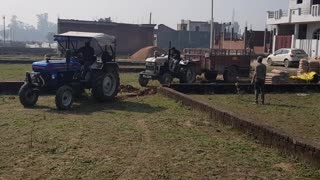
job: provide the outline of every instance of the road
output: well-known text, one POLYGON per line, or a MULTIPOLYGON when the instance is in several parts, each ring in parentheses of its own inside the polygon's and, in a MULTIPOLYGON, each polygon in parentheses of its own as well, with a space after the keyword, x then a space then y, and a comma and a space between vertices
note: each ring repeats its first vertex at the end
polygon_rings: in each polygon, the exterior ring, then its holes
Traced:
MULTIPOLYGON (((297 72, 298 68, 285 68, 284 66, 280 65, 269 66, 267 63, 267 59, 265 58, 264 57, 263 64, 267 65, 267 66, 270 71, 274 69, 286 71, 290 73, 291 74, 295 74, 297 72)), ((254 68, 257 64, 257 61, 255 61, 251 64, 254 68)))

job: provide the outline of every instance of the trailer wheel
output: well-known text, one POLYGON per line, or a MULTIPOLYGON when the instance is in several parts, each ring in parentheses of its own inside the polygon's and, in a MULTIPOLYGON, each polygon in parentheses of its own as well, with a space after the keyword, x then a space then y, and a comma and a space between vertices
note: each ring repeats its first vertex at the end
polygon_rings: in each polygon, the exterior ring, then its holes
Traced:
POLYGON ((205 72, 204 75, 207 81, 211 82, 215 82, 218 75, 217 73, 213 72, 205 72))
POLYGON ((197 77, 196 71, 194 66, 187 66, 186 69, 185 73, 181 79, 180 78, 180 83, 194 83, 196 80, 196 75, 197 77))
POLYGON ((172 83, 171 82, 173 81, 173 76, 169 73, 164 73, 160 78, 159 82, 163 85, 167 85, 172 83))
POLYGON ((227 82, 232 83, 237 82, 238 78, 238 69, 234 66, 233 66, 229 67, 229 68, 225 70, 224 75, 223 73, 224 81, 227 82))
POLYGON ((72 87, 68 86, 69 85, 65 85, 61 87, 57 90, 57 91, 55 99, 56 105, 56 107, 60 110, 67 110, 71 109, 74 99, 74 93, 72 87))
POLYGON ((18 94, 19 95, 19 99, 21 103, 24 107, 33 107, 36 103, 38 100, 39 94, 34 91, 28 83, 26 83, 21 86, 21 87, 18 94))
POLYGON ((143 77, 143 75, 139 75, 139 82, 140 86, 145 87, 148 85, 149 81, 149 79, 143 77))

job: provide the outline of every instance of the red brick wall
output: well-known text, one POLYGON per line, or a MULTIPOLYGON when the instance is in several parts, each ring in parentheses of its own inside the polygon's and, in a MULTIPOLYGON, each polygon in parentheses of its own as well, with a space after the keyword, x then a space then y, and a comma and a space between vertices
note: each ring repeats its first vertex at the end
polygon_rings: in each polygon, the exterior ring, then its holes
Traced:
POLYGON ((244 41, 221 41, 223 42, 219 42, 219 44, 214 47, 218 48, 220 47, 222 49, 244 49, 245 44, 244 41))
MULTIPOLYGON (((222 42, 218 42, 221 44, 215 45, 215 48, 220 49, 218 48, 223 49, 244 49, 245 45, 244 41, 226 41, 222 42)), ((262 46, 254 46, 254 52, 257 54, 263 54, 264 52, 264 47, 262 46)), ((267 46, 268 48, 268 43, 267 46)))

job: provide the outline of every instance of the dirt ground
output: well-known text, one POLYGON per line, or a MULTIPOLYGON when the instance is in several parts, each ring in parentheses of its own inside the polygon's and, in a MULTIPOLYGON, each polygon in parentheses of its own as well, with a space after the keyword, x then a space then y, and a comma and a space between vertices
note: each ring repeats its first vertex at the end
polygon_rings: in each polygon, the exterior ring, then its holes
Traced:
POLYGON ((299 163, 294 159, 280 155, 274 150, 262 146, 251 139, 228 127, 208 121, 207 117, 162 96, 154 95, 117 101, 113 103, 99 104, 90 99, 76 103, 73 110, 68 112, 55 111, 54 97, 48 96, 40 98, 38 105, 35 109, 24 109, 19 103, 16 96, 0 96, 0 179, 286 179, 315 179, 320 178, 320 171, 299 163))

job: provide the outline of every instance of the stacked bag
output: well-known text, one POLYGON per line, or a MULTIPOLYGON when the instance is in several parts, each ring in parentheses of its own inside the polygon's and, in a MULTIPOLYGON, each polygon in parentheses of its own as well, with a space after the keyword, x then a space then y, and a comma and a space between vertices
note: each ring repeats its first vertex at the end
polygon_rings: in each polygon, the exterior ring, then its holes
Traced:
POLYGON ((289 78, 290 76, 288 72, 287 71, 277 70, 272 70, 271 73, 267 73, 266 80, 265 84, 285 84, 289 83, 289 78))
POLYGON ((311 62, 310 60, 309 67, 309 72, 314 72, 319 73, 320 61, 316 60, 312 60, 311 62))

